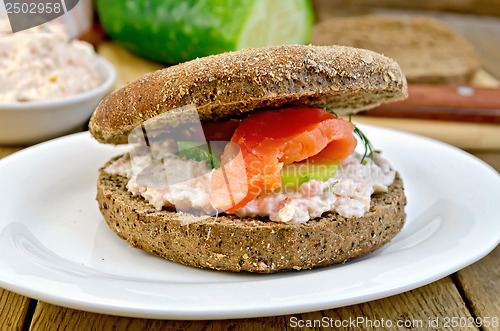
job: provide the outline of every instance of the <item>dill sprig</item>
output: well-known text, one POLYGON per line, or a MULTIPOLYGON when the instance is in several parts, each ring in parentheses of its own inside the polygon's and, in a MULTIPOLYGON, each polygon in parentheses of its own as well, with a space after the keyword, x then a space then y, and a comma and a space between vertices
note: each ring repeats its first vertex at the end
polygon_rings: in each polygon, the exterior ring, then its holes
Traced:
POLYGON ((364 133, 357 127, 354 128, 354 133, 356 133, 359 137, 364 145, 365 152, 360 162, 361 163, 363 163, 367 156, 369 156, 373 162, 374 147, 373 146, 364 133))
POLYGON ((328 107, 321 107, 321 109, 322 109, 326 112, 330 113, 336 117, 337 118, 339 118, 338 114, 333 110, 331 109, 326 108, 328 107))
MULTIPOLYGON (((373 162, 373 156, 375 151, 374 147, 370 141, 362 131, 357 127, 355 127, 353 131, 356 135, 357 134, 364 146, 364 154, 360 162, 360 164, 364 162, 367 156, 369 156, 373 162)), ((324 110, 331 113, 336 117, 339 117, 334 111, 330 109, 326 109, 326 107, 323 107, 323 111, 324 110)), ((351 114, 349 114, 349 122, 352 123, 351 118, 351 114)))
MULTIPOLYGON (((357 134, 364 146, 364 154, 360 162, 360 164, 364 162, 367 156, 369 156, 373 162, 374 147, 370 141, 362 131, 357 127, 355 127, 353 131, 356 135, 357 134)), ((349 122, 353 123, 352 122, 351 119, 351 115, 349 115, 349 122)))

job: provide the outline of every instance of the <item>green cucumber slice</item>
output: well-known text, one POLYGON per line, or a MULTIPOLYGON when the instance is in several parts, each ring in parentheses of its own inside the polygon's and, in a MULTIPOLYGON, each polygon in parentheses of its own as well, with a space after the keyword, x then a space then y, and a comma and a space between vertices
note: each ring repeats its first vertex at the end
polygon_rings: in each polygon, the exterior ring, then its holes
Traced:
POLYGON ((179 152, 177 154, 183 157, 201 162, 207 162, 209 166, 213 169, 220 168, 220 156, 222 153, 222 151, 212 149, 217 149, 217 144, 210 145, 210 143, 206 144, 200 144, 196 142, 184 141, 178 141, 177 143, 179 152))
POLYGON ((305 163, 293 163, 286 165, 282 168, 281 173, 282 187, 287 188, 295 188, 310 180, 315 180, 326 181, 335 175, 338 169, 338 163, 323 164, 321 163, 305 163))

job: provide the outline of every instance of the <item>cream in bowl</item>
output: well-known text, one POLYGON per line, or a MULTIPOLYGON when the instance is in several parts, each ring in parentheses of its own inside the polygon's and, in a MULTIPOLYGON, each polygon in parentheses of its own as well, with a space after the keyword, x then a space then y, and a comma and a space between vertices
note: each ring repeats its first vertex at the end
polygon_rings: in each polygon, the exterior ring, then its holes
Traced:
POLYGON ((20 144, 33 143, 63 134, 83 126, 99 102, 109 91, 116 77, 116 72, 111 64, 96 54, 90 44, 77 40, 71 40, 62 26, 55 24, 48 24, 13 34, 6 19, 0 19, 0 83, 0 144, 20 144))

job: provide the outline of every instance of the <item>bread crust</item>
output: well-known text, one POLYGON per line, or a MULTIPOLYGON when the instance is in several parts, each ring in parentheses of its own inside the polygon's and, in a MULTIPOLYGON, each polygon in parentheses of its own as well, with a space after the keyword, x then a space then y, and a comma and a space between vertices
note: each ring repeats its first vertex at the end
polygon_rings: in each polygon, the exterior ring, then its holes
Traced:
POLYGON ((317 45, 326 45, 335 44, 368 49, 382 53, 396 60, 410 83, 421 84, 464 84, 469 82, 481 65, 479 56, 471 44, 464 38, 450 27, 436 19, 420 16, 411 17, 407 16, 364 15, 331 19, 320 23, 315 26, 311 43, 317 45))
POLYGON ((398 174, 387 192, 373 195, 370 209, 364 216, 356 218, 346 218, 334 213, 326 213, 322 217, 300 224, 289 224, 273 222, 260 218, 239 218, 233 215, 221 215, 217 217, 197 218, 193 214, 181 213, 165 209, 158 211, 140 196, 134 196, 126 190, 127 178, 117 175, 110 175, 101 168, 98 179, 97 196, 99 207, 109 227, 132 246, 172 261, 195 267, 242 272, 270 273, 294 269, 298 270, 340 263, 376 250, 388 242, 402 229, 406 216, 404 209, 406 202, 402 180, 398 174))
POLYGON ((89 123, 89 131, 99 142, 117 144, 127 143, 128 134, 141 123, 157 115, 182 106, 195 105, 201 121, 217 121, 233 117, 242 117, 254 110, 292 105, 316 106, 335 110, 338 114, 351 113, 376 106, 383 102, 404 99, 407 95, 407 86, 405 78, 396 62, 380 54, 371 51, 341 46, 318 46, 288 45, 230 52, 197 59, 150 73, 107 96, 97 107, 89 123))

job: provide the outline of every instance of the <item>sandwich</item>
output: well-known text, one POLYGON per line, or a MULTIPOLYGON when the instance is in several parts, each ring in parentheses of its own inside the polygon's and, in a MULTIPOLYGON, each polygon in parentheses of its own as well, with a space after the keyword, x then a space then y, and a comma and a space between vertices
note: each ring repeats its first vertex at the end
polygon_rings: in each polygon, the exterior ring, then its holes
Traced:
POLYGON ((102 144, 131 144, 130 152, 113 158, 98 171, 97 196, 99 208, 109 227, 132 246, 172 261, 195 267, 240 272, 270 273, 289 270, 298 270, 341 263, 374 251, 390 241, 402 229, 406 216, 404 209, 406 202, 401 176, 347 116, 386 102, 403 99, 407 96, 407 82, 396 62, 378 53, 349 47, 288 45, 236 51, 200 58, 147 74, 104 98, 91 117, 88 131, 102 144))

